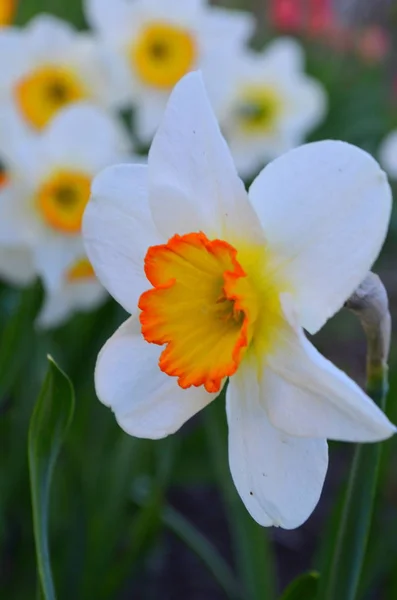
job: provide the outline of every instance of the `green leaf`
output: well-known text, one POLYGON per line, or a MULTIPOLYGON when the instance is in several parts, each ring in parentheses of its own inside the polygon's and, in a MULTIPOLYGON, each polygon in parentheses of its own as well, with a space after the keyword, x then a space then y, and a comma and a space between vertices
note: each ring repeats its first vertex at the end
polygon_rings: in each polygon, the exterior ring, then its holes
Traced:
POLYGON ((284 592, 280 600, 314 600, 317 593, 319 581, 319 574, 316 572, 309 572, 311 573, 304 574, 300 576, 291 583, 284 592))
POLYGON ((53 472, 57 458, 73 417, 74 407, 74 393, 72 385, 69 379, 49 356, 49 368, 30 421, 28 441, 28 453, 30 476, 34 534, 36 549, 37 565, 42 597, 46 600, 55 600, 56 596, 51 570, 48 531, 50 489, 53 472))
POLYGON ((207 540, 203 534, 199 531, 181 514, 171 506, 165 506, 162 513, 162 519, 164 524, 188 546, 192 549, 207 567, 212 574, 214 578, 224 590, 228 597, 233 600, 243 598, 237 581, 230 567, 212 544, 207 540))
MULTIPOLYGON (((378 442, 371 444, 357 444, 346 490, 344 504, 337 531, 330 555, 330 560, 321 577, 318 594, 318 600, 357 600, 359 587, 369 536, 378 481, 381 452, 381 446, 378 442)), ((371 372, 367 373, 367 392, 384 411, 388 389, 387 374, 387 367, 381 374, 377 373, 376 377, 371 376, 371 372)))

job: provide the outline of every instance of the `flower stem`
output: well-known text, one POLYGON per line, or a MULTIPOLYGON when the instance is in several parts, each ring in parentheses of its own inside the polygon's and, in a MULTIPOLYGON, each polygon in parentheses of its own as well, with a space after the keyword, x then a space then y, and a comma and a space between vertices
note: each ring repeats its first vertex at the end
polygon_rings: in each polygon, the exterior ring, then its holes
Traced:
MULTIPOLYGON (((381 451, 381 444, 357 444, 345 495, 344 506, 328 571, 321 578, 318 600, 356 600, 370 529, 377 486, 381 451)), ((367 338, 367 380, 366 389, 369 396, 384 410, 388 391, 388 373, 387 360, 390 338, 390 315, 388 309, 386 293, 379 279, 370 273, 370 284, 365 290, 365 294, 360 294, 360 288, 346 306, 359 316, 367 338)))

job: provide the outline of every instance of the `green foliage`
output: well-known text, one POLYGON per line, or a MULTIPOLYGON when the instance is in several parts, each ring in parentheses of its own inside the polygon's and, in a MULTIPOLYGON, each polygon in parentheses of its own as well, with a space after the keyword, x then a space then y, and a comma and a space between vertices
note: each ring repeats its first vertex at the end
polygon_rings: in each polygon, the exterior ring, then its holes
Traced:
POLYGON ((312 573, 305 574, 299 577, 291 583, 282 595, 281 600, 315 600, 317 594, 319 581, 319 574, 315 572, 310 572, 312 573))
POLYGON ((50 490, 53 473, 60 450, 73 418, 74 406, 74 392, 71 382, 50 357, 48 371, 30 422, 28 442, 28 450, 33 517, 38 573, 39 577, 40 595, 45 600, 55 600, 56 595, 51 571, 48 528, 49 516, 50 490))

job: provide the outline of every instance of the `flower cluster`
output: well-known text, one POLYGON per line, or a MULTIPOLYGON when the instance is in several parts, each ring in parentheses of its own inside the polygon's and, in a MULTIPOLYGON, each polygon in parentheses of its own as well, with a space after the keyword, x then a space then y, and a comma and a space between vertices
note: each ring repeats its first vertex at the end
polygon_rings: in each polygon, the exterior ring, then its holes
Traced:
POLYGON ((0 276, 14 285, 25 285, 40 275, 46 291, 46 300, 38 322, 44 326, 57 325, 75 310, 92 308, 106 297, 84 252, 81 237, 81 219, 89 198, 92 178, 104 167, 116 163, 134 161, 133 152, 139 150, 142 161, 158 127, 172 88, 188 72, 200 69, 214 109, 241 176, 252 177, 267 161, 300 144, 326 113, 326 96, 320 84, 305 74, 302 47, 292 39, 280 38, 258 53, 249 48, 249 42, 255 30, 255 20, 250 13, 211 6, 204 0, 85 0, 85 11, 90 30, 81 33, 64 21, 46 14, 38 15, 24 27, 8 26, 14 3, 1 15, 0 48, 0 276))

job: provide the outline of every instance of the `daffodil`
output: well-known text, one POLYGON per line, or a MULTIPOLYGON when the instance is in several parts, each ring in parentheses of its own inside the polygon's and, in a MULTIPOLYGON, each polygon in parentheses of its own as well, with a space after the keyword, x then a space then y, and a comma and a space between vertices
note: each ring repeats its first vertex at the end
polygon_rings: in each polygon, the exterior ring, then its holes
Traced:
POLYGON ((257 173, 266 162, 303 143, 307 134, 324 118, 326 107, 326 95, 320 83, 305 74, 303 50, 297 41, 287 38, 280 38, 273 42, 260 54, 248 50, 240 55, 239 60, 235 62, 234 83, 225 105, 217 109, 223 131, 228 141, 237 168, 241 176, 245 177, 257 173))
POLYGON ((149 154, 148 166, 120 165, 105 170, 94 179, 92 197, 85 211, 83 231, 87 253, 100 281, 131 316, 103 347, 97 362, 95 377, 98 398, 113 410, 120 427, 133 436, 157 439, 173 433, 197 412, 214 400, 230 377, 226 393, 230 466, 235 485, 251 515, 261 524, 294 528, 308 517, 319 499, 328 464, 327 438, 351 441, 376 441, 390 437, 396 429, 360 387, 319 353, 304 335, 303 328, 314 334, 343 304, 369 270, 382 245, 387 230, 391 207, 391 193, 386 177, 372 157, 354 146, 336 141, 315 142, 291 151, 265 167, 247 193, 225 144, 198 73, 186 76, 175 88, 149 154))
POLYGON ((200 67, 214 102, 220 105, 227 94, 235 64, 235 59, 253 32, 255 22, 251 14, 209 6, 207 0, 135 0, 131 2, 124 0, 85 0, 87 21, 110 49, 119 56, 131 100, 136 108, 135 131, 144 142, 150 141, 161 119, 170 92, 179 79, 187 73, 200 67))
POLYGON ((4 144, 6 170, 3 176, 8 182, 0 192, 0 251, 24 247, 31 249, 35 270, 44 277, 46 284, 56 291, 62 285, 64 273, 69 267, 71 261, 76 260, 81 256, 81 226, 82 216, 90 195, 91 179, 104 167, 124 160, 129 149, 129 140, 117 120, 98 108, 83 104, 78 104, 65 109, 56 116, 49 127, 40 135, 21 135, 11 139, 9 145, 4 144))
POLYGON ((110 54, 105 51, 91 34, 78 32, 69 24, 52 16, 43 14, 36 17, 25 28, 7 27, 0 30, 0 98, 2 102, 1 117, 1 126, 7 130, 25 128, 35 131, 43 130, 55 115, 64 107, 78 101, 88 101, 104 108, 117 108, 120 104, 123 93, 117 75, 117 61, 113 62, 110 54))
POLYGON ((81 243, 80 252, 76 252, 76 257, 65 265, 60 265, 61 275, 61 283, 57 288, 53 288, 50 281, 48 286, 46 279, 44 282, 46 294, 44 304, 38 317, 37 322, 38 326, 42 328, 49 328, 58 326, 64 323, 74 314, 81 311, 85 312, 93 310, 103 303, 107 296, 106 291, 99 282, 87 257, 81 243))
POLYGON ((393 179, 397 179, 397 129, 389 133, 383 141, 381 145, 379 153, 380 155, 380 161, 382 165, 388 173, 393 179))

